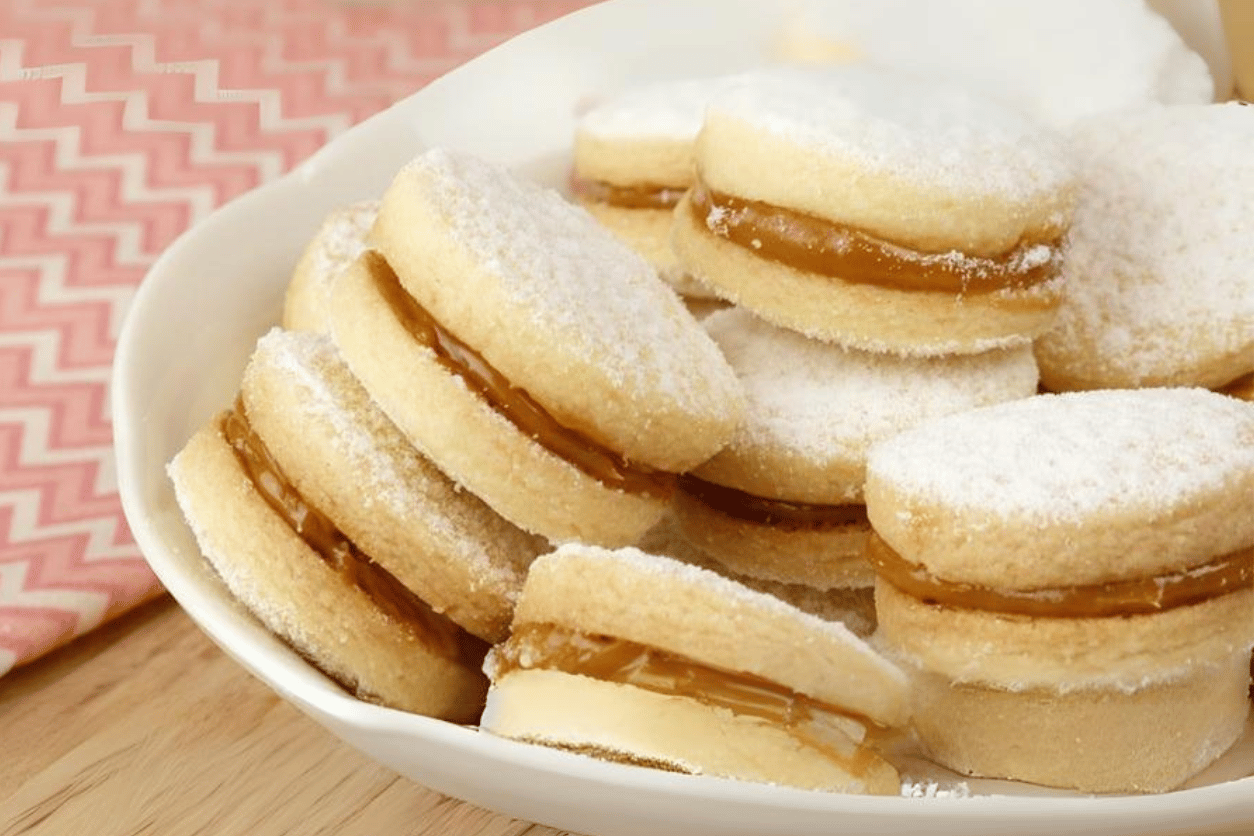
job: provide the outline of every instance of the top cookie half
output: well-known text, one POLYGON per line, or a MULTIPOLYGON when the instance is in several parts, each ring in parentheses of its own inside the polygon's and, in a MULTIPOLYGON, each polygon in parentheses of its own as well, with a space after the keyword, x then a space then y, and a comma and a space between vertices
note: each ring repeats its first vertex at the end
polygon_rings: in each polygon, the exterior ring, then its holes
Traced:
POLYGON ((406 290, 438 322, 563 424, 622 454, 626 459, 671 472, 686 470, 715 453, 730 436, 742 407, 737 381, 716 346, 644 259, 611 235, 582 210, 557 194, 469 155, 434 148, 400 170, 385 195, 370 242, 389 262, 406 290))

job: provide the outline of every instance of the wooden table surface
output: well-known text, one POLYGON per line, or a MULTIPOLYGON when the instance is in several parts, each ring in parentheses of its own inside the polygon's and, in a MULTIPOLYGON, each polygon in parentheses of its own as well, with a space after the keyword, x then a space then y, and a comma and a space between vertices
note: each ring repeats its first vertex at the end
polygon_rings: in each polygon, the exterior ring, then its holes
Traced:
POLYGON ((240 836, 276 836, 280 834, 336 834, 340 836, 394 836, 398 834, 485 834, 489 836, 552 836, 560 831, 499 816, 428 790, 375 763, 344 744, 281 699, 213 645, 167 595, 0 680, 0 836, 118 836, 134 834, 240 836))

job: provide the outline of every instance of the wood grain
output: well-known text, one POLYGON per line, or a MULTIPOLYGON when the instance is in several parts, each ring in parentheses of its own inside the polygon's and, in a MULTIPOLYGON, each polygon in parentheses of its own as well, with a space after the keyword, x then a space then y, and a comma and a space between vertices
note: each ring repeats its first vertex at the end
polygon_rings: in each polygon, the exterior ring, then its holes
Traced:
POLYGON ((159 834, 163 836, 317 834, 380 836, 384 834, 488 834, 492 836, 555 836, 560 831, 503 817, 429 791, 368 760, 289 706, 217 649, 169 598, 163 598, 0 680, 0 836, 34 836, 159 834))

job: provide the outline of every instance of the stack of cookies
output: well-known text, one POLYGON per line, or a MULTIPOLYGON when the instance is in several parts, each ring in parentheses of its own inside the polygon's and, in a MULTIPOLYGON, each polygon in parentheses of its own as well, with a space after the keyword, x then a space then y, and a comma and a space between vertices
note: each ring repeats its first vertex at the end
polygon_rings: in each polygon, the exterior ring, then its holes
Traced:
POLYGON ((729 79, 710 97, 693 149, 694 183, 674 211, 672 244, 684 269, 733 306, 703 320, 745 386, 748 412, 729 445, 682 480, 675 521, 685 539, 735 575, 821 592, 841 605, 830 608, 861 630, 874 626, 873 571, 861 555, 870 528, 861 494, 870 445, 927 419, 1034 394, 1039 380, 1030 341, 1049 325, 1060 298, 1061 241, 1070 219, 1074 180, 1062 142, 1026 118, 959 88, 860 65, 823 69, 777 68, 729 79))
POLYGON ((477 719, 488 684, 480 668, 488 645, 504 638, 529 562, 553 543, 571 540, 617 547, 635 542, 665 512, 676 477, 722 448, 742 413, 740 387, 717 347, 649 266, 584 213, 555 194, 466 155, 435 149, 402 170, 381 201, 352 206, 331 215, 308 246, 288 289, 285 323, 258 343, 235 404, 204 428, 170 466, 178 497, 206 555, 237 596, 296 647, 357 693, 387 704, 460 721, 477 719))
POLYGON ((574 202, 466 153, 432 148, 401 169, 382 196, 330 214, 295 267, 280 327, 259 340, 236 398, 169 465, 178 500, 209 562, 240 601, 314 664, 362 698, 521 740, 649 767, 848 792, 897 793, 896 752, 908 728, 925 754, 958 772, 1106 792, 1171 790, 1222 754, 1245 724, 1254 620, 1254 409, 1237 399, 1191 386, 1245 392, 1254 363, 1254 293, 1243 269, 1248 171, 1225 182, 1212 160, 1230 160, 1254 138, 1254 110, 1229 107, 1168 108, 1089 120, 1064 137, 964 87, 867 65, 776 68, 639 89, 584 114, 574 144, 574 202), (1040 395, 1039 363, 1049 388, 1102 391, 1040 395))
POLYGON ((896 769, 877 753, 887 731, 905 724, 908 704, 903 673, 840 623, 826 621, 707 570, 628 548, 654 529, 670 507, 678 479, 725 447, 745 413, 742 386, 717 345, 650 263, 564 197, 469 155, 433 148, 405 166, 380 198, 330 214, 309 244, 289 284, 284 321, 257 344, 235 404, 206 425, 169 466, 177 497, 208 560, 240 601, 315 664, 364 699, 533 741, 646 765, 833 790, 892 794, 899 786, 896 769), (817 643, 859 674, 761 662, 779 654, 783 635, 817 643), (683 740, 661 733, 648 719, 660 711, 691 732, 683 740), (557 567, 532 577, 533 560, 560 545, 542 566, 557 567), (640 597, 647 594, 659 616, 642 620, 640 597), (689 602, 702 610, 678 618, 689 602))

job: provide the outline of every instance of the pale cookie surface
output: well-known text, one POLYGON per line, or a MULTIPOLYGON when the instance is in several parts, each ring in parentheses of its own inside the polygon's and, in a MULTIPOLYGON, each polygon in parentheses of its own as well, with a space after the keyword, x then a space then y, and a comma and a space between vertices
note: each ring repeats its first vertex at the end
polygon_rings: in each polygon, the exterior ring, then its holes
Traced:
POLYGON ((447 329, 476 350, 514 385, 525 390, 560 423, 578 428, 631 460, 677 472, 695 465, 719 449, 732 430, 741 408, 739 386, 718 350, 676 296, 643 259, 581 209, 566 202, 557 192, 529 183, 479 159, 434 148, 404 167, 387 191, 370 240, 392 265, 405 288, 447 329))
POLYGON ((1048 690, 1017 692, 978 686, 956 686, 943 678, 926 674, 915 681, 919 733, 931 758, 963 774, 1008 778, 1089 792, 1164 792, 1175 788, 1221 755, 1242 734, 1248 709, 1246 662, 1237 658, 1216 669, 1205 669, 1186 679, 1152 686, 1128 695, 1099 690, 1061 694, 1048 690))
POLYGON ((1167 385, 1221 386, 1254 369, 1254 274, 1250 267, 1250 243, 1254 236, 1250 197, 1254 192, 1254 168, 1247 164, 1254 141, 1254 108, 1233 104, 1158 109, 1093 118, 1078 125, 1073 138, 1082 163, 1081 189, 1063 268, 1066 291, 1053 328, 1042 337, 1037 348, 1045 384, 1055 390, 1167 385))
POLYGON ((516 611, 514 627, 527 623, 556 624, 589 633, 609 635, 664 650, 722 669, 753 674, 890 726, 897 726, 908 716, 904 674, 839 622, 828 622, 803 612, 779 600, 704 569, 632 548, 609 550, 567 544, 534 562, 516 611))
POLYGON ((1144 389, 1042 395, 937 419, 875 445, 869 454, 866 496, 868 516, 879 535, 907 560, 922 565, 937 577, 999 588, 1027 590, 1150 577, 1195 566, 1254 544, 1254 517, 1249 510, 1254 491, 1254 405, 1202 389, 1144 389))
POLYGON ((285 328, 326 333, 330 331, 328 306, 333 282, 340 272, 355 260, 366 247, 366 236, 377 214, 379 202, 372 200, 354 203, 336 210, 327 216, 302 254, 285 295, 282 323, 285 328))
POLYGON ((715 191, 807 213, 922 252, 993 256, 1008 252, 1022 241, 1048 242, 1064 230, 1069 219, 1073 174, 1060 137, 1016 111, 953 85, 884 68, 856 65, 830 68, 773 68, 745 74, 710 101, 695 152, 700 179, 715 191))
POLYGON ((1139 0, 994 0, 878 0, 872 4, 855 0, 809 0, 798 7, 781 43, 782 56, 813 62, 862 60, 894 66, 972 87, 1023 110, 1050 125, 1064 127, 1092 113, 1136 108, 1159 103, 1202 103, 1213 99, 1212 81, 1205 62, 1187 46, 1170 24, 1139 0))
POLYGON ((1028 346, 973 355, 915 359, 859 351, 817 341, 772 325, 742 309, 732 308, 712 314, 702 322, 738 375, 746 394, 746 414, 729 445, 693 472, 699 477, 765 497, 816 503, 861 502, 867 451, 871 444, 929 418, 1032 395, 1037 389, 1037 368, 1028 346))

